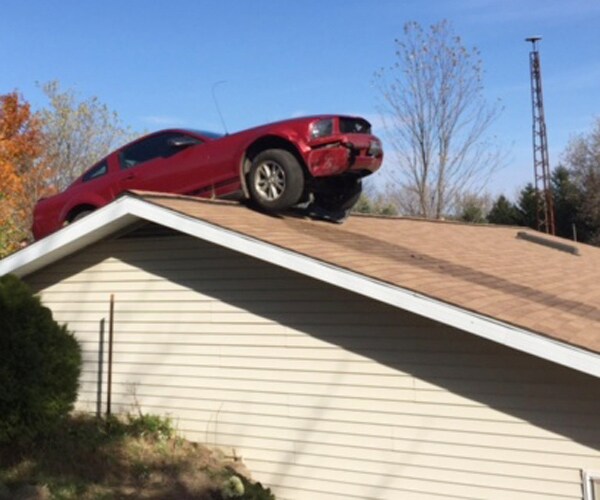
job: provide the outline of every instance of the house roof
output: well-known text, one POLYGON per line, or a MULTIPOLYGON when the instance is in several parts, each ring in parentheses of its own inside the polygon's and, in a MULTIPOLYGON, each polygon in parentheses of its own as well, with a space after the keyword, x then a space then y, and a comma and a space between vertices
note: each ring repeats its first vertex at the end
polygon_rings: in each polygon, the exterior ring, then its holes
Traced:
POLYGON ((0 262, 0 275, 9 272, 27 274, 140 219, 148 220, 214 242, 371 297, 535 355, 600 377, 600 249, 545 235, 524 228, 464 224, 400 218, 353 216, 340 225, 288 215, 266 215, 234 203, 152 193, 132 192, 86 218, 86 223, 76 223, 0 262))

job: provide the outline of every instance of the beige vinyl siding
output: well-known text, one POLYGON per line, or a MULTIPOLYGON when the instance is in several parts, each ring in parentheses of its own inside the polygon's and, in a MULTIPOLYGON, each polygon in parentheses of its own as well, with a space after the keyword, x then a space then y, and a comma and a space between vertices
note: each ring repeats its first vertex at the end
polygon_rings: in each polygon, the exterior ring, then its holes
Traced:
POLYGON ((171 416, 180 430, 192 439, 233 450, 244 459, 256 478, 273 487, 281 499, 357 498, 464 499, 581 499, 581 469, 600 470, 598 415, 600 408, 600 381, 362 297, 188 237, 121 238, 101 243, 27 278, 59 320, 68 324, 83 345, 85 363, 78 407, 95 412, 98 401, 98 375, 102 372, 102 408, 106 399, 106 351, 102 368, 97 363, 101 327, 107 344, 109 296, 115 294, 115 338, 113 380, 113 406, 122 411, 142 410, 171 416))

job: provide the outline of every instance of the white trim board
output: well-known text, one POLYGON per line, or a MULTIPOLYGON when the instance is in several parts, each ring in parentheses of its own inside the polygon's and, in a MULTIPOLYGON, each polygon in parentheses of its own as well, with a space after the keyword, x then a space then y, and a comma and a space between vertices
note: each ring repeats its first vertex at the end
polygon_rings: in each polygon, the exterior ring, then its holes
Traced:
POLYGON ((248 236, 238 233, 126 194, 112 203, 92 213, 84 219, 66 227, 59 231, 0 261, 0 276, 9 273, 25 276, 108 236, 140 219, 149 221, 238 252, 382 302, 535 356, 600 378, 600 355, 476 313, 412 291, 377 280, 248 236))

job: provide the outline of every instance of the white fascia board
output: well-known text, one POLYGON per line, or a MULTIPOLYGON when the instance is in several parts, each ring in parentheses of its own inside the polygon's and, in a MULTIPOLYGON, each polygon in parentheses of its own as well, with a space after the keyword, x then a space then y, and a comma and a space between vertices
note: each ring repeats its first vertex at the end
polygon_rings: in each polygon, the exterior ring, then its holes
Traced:
POLYGON ((0 275, 12 272, 22 276, 30 273, 98 240, 139 219, 147 220, 215 244, 359 294, 526 353, 600 378, 600 359, 599 355, 493 319, 400 287, 388 284, 330 264, 212 224, 136 198, 125 196, 86 217, 83 224, 75 223, 0 262, 0 275))
POLYGON ((90 214, 83 219, 79 220, 11 255, 0 261, 0 276, 11 273, 21 276, 30 274, 50 264, 68 256, 81 249, 112 234, 138 220, 138 217, 128 213, 127 204, 127 198, 124 197, 90 214))

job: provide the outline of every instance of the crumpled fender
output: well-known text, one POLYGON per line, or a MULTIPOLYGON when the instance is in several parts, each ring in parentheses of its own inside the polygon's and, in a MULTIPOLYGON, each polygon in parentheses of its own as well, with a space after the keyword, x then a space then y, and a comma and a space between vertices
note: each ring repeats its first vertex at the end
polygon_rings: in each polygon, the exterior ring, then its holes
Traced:
POLYGON ((339 145, 323 147, 311 150, 308 155, 308 167, 311 173, 315 177, 328 176, 340 174, 348 169, 350 165, 350 152, 349 148, 340 144, 339 145))

